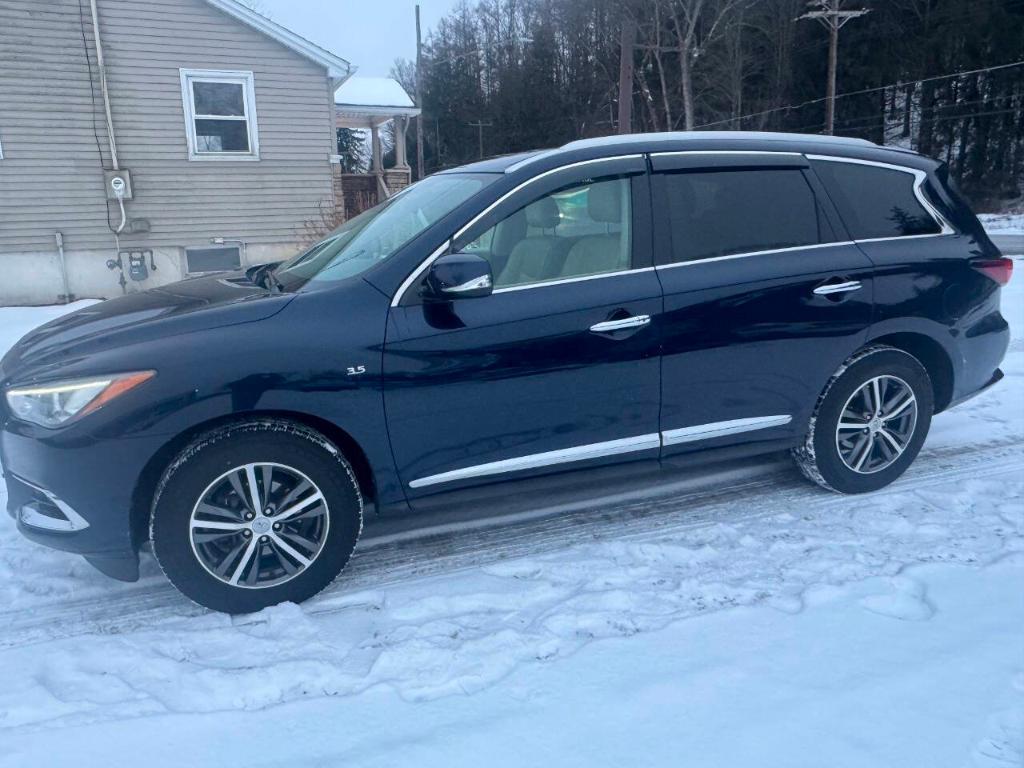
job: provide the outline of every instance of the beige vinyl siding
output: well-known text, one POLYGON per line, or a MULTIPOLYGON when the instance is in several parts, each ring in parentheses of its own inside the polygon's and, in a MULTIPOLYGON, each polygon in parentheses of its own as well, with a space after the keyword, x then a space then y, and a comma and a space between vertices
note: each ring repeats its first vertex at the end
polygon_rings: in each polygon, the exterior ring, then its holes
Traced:
POLYGON ((76 0, 0 0, 0 138, 3 142, 4 159, 0 160, 0 253, 16 251, 55 251, 54 231, 63 231, 66 247, 91 247, 113 243, 105 228, 102 167, 92 126, 90 87, 76 0))
MULTIPOLYGON (((120 164, 131 171, 134 199, 126 202, 129 217, 149 220, 151 232, 121 235, 122 248, 205 245, 214 237, 244 240, 252 244, 288 242, 297 239, 306 220, 316 217, 319 205, 331 206, 333 193, 329 158, 333 148, 331 101, 326 69, 199 0, 99 0, 100 19, 120 164), (259 161, 189 160, 179 69, 246 71, 253 73, 260 156, 259 161)), ((92 106, 76 0, 0 0, 0 14, 13 22, 0 29, 0 131, 6 159, 0 161, 0 250, 53 250, 53 230, 64 231, 66 248, 111 248, 114 240, 104 224, 105 208, 102 176, 90 116, 92 106)), ((96 86, 96 122, 106 166, 110 167, 99 90, 96 86)), ((85 36, 96 68, 86 1, 85 36)), ((114 202, 109 213, 115 225, 121 217, 114 202)))

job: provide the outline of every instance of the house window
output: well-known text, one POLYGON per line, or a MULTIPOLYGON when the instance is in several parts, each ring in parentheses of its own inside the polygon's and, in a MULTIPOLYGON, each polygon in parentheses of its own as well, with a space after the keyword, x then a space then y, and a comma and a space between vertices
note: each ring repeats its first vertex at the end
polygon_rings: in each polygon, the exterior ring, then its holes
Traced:
POLYGON ((253 73, 245 72, 181 69, 180 74, 190 160, 225 160, 230 159, 259 160, 253 73))

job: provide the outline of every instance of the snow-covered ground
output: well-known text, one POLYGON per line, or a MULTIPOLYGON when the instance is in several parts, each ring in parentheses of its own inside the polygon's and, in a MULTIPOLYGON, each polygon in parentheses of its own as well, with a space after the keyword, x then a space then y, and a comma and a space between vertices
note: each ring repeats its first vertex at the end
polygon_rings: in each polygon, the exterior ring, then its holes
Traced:
MULTIPOLYGON (((1024 763, 1024 343, 1013 341, 1000 387, 936 419, 925 449, 906 476, 889 489, 862 497, 834 496, 809 485, 777 457, 671 475, 648 491, 480 526, 437 526, 423 532, 367 533, 345 575, 318 599, 235 618, 204 612, 175 594, 147 555, 140 583, 114 583, 74 557, 22 541, 5 515, 0 525, 0 766, 104 766, 137 762, 157 766, 621 765, 1010 768, 1024 763)), ((62 309, 0 309, 0 349, 62 309)), ((1024 278, 1004 290, 1003 308, 1018 338, 1024 330, 1024 278)))
POLYGON ((1024 213, 1007 213, 1003 214, 979 214, 978 216, 987 232, 992 234, 1007 235, 1024 235, 1024 213))

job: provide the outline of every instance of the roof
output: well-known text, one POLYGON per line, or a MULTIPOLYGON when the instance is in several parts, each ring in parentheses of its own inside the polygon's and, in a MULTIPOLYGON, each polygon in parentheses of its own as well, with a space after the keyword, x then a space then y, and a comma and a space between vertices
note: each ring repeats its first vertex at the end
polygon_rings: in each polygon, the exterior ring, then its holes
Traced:
POLYGON ((878 146, 871 142, 861 138, 827 136, 823 135, 758 131, 675 131, 677 132, 644 133, 608 136, 574 141, 559 147, 560 150, 570 150, 609 146, 649 144, 661 142, 682 142, 691 141, 698 142, 724 140, 740 142, 747 141, 759 143, 770 142, 782 142, 806 144, 839 144, 865 146, 878 146))
POLYGON ((380 77, 367 77, 360 76, 349 78, 335 91, 335 105, 343 106, 403 108, 415 108, 414 102, 400 84, 392 78, 380 77))
POLYGON ((356 69, 350 62, 330 52, 234 0, 204 0, 210 5, 280 43, 306 58, 326 68, 329 78, 338 84, 351 76, 356 69))
POLYGON ((399 116, 412 117, 420 114, 421 110, 415 106, 408 94, 395 79, 381 77, 353 77, 346 80, 335 92, 336 123, 339 127, 364 129, 377 127, 399 116))
POLYGON ((526 167, 533 173, 569 163, 624 154, 680 151, 739 152, 783 152, 838 155, 883 160, 916 167, 933 161, 903 148, 879 145, 861 138, 825 136, 814 134, 744 131, 690 131, 618 135, 573 141, 560 147, 486 159, 448 171, 469 172, 514 173, 526 167))

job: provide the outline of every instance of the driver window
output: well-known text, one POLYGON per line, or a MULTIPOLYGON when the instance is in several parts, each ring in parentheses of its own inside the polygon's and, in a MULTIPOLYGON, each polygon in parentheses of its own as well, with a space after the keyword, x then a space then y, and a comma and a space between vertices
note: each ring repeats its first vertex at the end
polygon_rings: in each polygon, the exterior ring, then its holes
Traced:
POLYGON ((610 178, 573 185, 535 200, 492 227, 462 249, 478 254, 491 262, 495 288, 521 286, 630 269, 631 217, 630 184, 629 178, 610 178))

